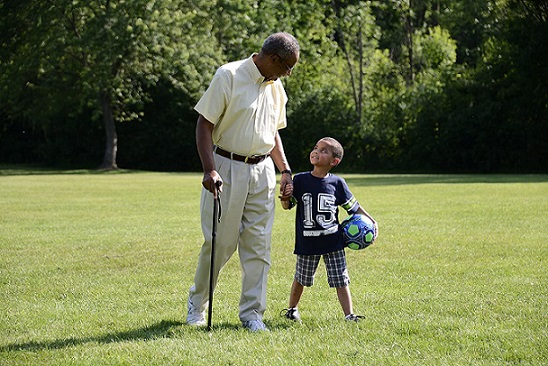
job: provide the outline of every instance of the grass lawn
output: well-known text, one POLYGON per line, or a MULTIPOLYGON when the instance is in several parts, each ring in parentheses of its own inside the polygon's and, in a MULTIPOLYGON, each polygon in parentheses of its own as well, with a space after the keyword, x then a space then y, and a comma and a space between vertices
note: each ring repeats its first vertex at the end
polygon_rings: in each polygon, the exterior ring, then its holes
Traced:
POLYGON ((366 316, 362 323, 345 323, 334 290, 328 287, 323 263, 319 269, 314 287, 306 289, 300 306, 302 324, 290 323, 278 315, 286 307, 294 269, 293 240, 294 211, 276 210, 266 321, 271 333, 249 333, 241 328, 238 318, 240 270, 236 254, 224 269, 214 298, 213 331, 185 326, 186 298, 193 276, 202 239, 199 221, 199 197, 201 175, 133 172, 99 173, 82 171, 62 172, 0 169, 0 365, 513 365, 548 365, 548 175, 342 175, 359 201, 379 222, 380 234, 376 244, 362 251, 347 251, 355 313, 366 316))

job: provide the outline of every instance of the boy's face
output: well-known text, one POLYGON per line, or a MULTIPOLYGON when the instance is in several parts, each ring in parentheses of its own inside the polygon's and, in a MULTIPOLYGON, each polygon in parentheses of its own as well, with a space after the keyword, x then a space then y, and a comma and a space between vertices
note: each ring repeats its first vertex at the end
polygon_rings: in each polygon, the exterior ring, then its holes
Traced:
POLYGON ((331 168, 339 164, 340 159, 333 157, 333 146, 327 141, 323 140, 319 140, 314 147, 311 152, 309 158, 312 165, 320 167, 327 167, 331 168))

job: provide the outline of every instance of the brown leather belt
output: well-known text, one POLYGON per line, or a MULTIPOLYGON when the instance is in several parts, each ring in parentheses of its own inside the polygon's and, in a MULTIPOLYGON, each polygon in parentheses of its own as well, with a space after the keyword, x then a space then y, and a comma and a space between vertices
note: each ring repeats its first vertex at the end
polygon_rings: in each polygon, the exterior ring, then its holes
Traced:
POLYGON ((261 162, 271 155, 270 154, 260 155, 244 156, 240 155, 224 150, 220 147, 216 146, 214 150, 218 155, 234 160, 243 162, 249 164, 256 164, 261 162))

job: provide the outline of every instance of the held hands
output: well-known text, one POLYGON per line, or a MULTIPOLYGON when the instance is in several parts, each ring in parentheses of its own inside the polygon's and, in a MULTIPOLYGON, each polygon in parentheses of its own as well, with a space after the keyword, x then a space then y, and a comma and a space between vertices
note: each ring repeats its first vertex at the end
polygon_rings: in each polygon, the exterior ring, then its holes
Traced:
POLYGON ((279 197, 281 201, 288 201, 292 197, 293 191, 293 182, 290 174, 282 174, 282 177, 280 183, 280 195, 279 197))

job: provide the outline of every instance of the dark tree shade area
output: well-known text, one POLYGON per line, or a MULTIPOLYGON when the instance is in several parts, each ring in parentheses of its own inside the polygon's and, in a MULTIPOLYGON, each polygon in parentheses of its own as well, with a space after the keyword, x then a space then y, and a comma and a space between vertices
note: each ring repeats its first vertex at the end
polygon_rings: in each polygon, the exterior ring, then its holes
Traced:
POLYGON ((301 44, 301 59, 291 76, 283 79, 288 96, 288 127, 280 132, 293 170, 308 170, 308 153, 318 139, 327 135, 338 139, 347 151, 338 172, 548 173, 548 0, 396 0, 374 1, 333 0, 290 1, 202 0, 135 0, 126 2, 57 0, 7 0, 0 2, 0 164, 33 164, 64 168, 133 169, 164 171, 200 171, 201 167, 196 150, 194 132, 197 115, 192 108, 207 87, 217 67, 226 62, 249 57, 270 33, 284 30, 295 35, 301 44))

